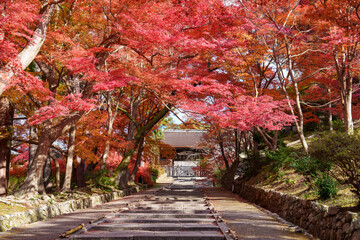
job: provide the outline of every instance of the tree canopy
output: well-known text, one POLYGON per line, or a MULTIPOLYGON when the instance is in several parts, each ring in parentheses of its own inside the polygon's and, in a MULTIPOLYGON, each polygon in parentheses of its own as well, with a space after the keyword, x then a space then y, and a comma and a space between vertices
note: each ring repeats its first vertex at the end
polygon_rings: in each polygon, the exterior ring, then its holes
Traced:
POLYGON ((61 160, 66 165, 63 190, 70 190, 73 167, 79 177, 84 169, 111 169, 111 180, 123 188, 129 181, 129 167, 138 158, 150 159, 156 155, 156 133, 162 120, 176 109, 181 109, 212 129, 212 137, 216 139, 218 133, 229 131, 237 136, 243 133, 250 141, 249 132, 258 132, 270 149, 276 148, 277 135, 270 136, 272 131, 278 132, 286 125, 295 124, 305 151, 308 145, 304 136, 304 123, 319 121, 321 116, 344 118, 347 133, 353 134, 353 116, 358 117, 358 91, 359 41, 358 26, 360 22, 358 1, 345 0, 313 1, 296 0, 280 1, 162 0, 158 1, 146 0, 91 1, 85 0, 36 0, 8 1, 0 2, 0 46, 1 142, 0 146, 6 154, 0 160, 8 169, 10 160, 14 166, 20 162, 26 166, 26 177, 17 194, 44 192, 44 165, 61 160))

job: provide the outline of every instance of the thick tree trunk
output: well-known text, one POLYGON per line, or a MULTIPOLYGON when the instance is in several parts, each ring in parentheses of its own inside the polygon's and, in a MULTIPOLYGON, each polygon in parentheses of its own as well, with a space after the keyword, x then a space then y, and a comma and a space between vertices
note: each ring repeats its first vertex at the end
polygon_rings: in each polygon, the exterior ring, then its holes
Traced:
POLYGON ((132 171, 129 179, 131 180, 129 181, 135 181, 135 178, 139 168, 141 162, 141 158, 142 154, 144 147, 143 149, 144 143, 144 139, 143 137, 140 141, 137 153, 137 155, 134 167, 132 171))
MULTIPOLYGON (((17 59, 20 66, 21 70, 24 70, 34 59, 37 55, 46 38, 49 23, 54 12, 56 4, 45 5, 45 7, 41 11, 41 18, 34 32, 33 36, 30 40, 27 45, 18 55, 17 59)), ((9 64, 0 70, 0 96, 7 87, 11 84, 12 78, 15 74, 13 70, 13 64, 9 64)))
POLYGON ((119 189, 122 189, 127 188, 129 179, 129 171, 128 167, 132 157, 137 147, 138 143, 135 143, 135 145, 133 149, 131 149, 127 150, 125 154, 123 159, 119 165, 116 169, 114 173, 115 175, 115 186, 118 186, 119 189))
POLYGON ((28 169, 28 173, 24 182, 20 189, 14 195, 21 195, 26 193, 35 194, 39 193, 42 194, 44 193, 43 178, 43 167, 45 163, 47 157, 49 153, 49 150, 53 142, 50 136, 51 132, 51 125, 49 121, 44 123, 42 133, 39 140, 39 144, 37 148, 34 160, 28 169))
POLYGON ((228 190, 231 190, 232 188, 232 187, 236 173, 240 163, 240 159, 236 159, 232 164, 230 168, 226 170, 224 175, 223 176, 221 180, 221 186, 228 190))
POLYGON ((119 169, 117 176, 116 174, 115 182, 116 186, 120 189, 126 189, 128 187, 129 177, 129 173, 128 164, 126 165, 124 165, 120 168, 119 169))
POLYGON ((46 159, 46 161, 43 168, 43 180, 45 191, 48 192, 50 191, 52 186, 51 185, 50 179, 51 175, 51 157, 48 156, 46 159))
POLYGON ((65 177, 62 189, 61 191, 63 192, 71 190, 71 181, 72 173, 74 158, 75 147, 76 131, 76 125, 74 124, 70 129, 69 135, 68 152, 67 157, 65 177))
POLYGON ((116 169, 113 174, 114 181, 116 185, 120 188, 125 188, 128 186, 129 176, 129 171, 128 167, 132 157, 139 144, 141 139, 145 137, 150 130, 164 117, 168 114, 170 107, 171 106, 166 106, 161 110, 144 126, 139 129, 138 130, 134 138, 135 142, 134 144, 134 148, 130 149, 128 149, 124 155, 124 159, 122 161, 116 169))
POLYGON ((5 98, 1 97, 0 98, 0 196, 3 196, 7 194, 7 185, 8 187, 7 180, 7 171, 9 159, 8 160, 8 156, 9 146, 8 145, 10 136, 9 125, 9 121, 11 117, 11 109, 9 100, 5 98))
POLYGON ((75 169, 75 173, 76 185, 79 187, 84 187, 86 186, 85 177, 85 164, 84 160, 79 157, 76 157, 76 159, 77 165, 75 169))
POLYGON ((56 188, 56 192, 60 192, 60 169, 59 162, 57 158, 54 159, 55 167, 55 171, 57 172, 55 172, 56 188))
POLYGON ((100 169, 103 170, 107 169, 106 168, 106 163, 110 150, 110 141, 111 140, 107 139, 106 138, 105 147, 103 154, 101 158, 101 165, 100 169))
MULTIPOLYGON (((37 147, 37 145, 35 144, 29 144, 29 152, 28 165, 27 172, 29 172, 29 169, 32 164, 33 161, 36 153, 37 147)), ((35 131, 35 127, 34 126, 30 126, 29 131, 29 140, 31 141, 38 140, 38 137, 35 131)))
POLYGON ((226 156, 224 146, 223 138, 221 132, 219 132, 218 137, 219 145, 221 152, 223 160, 224 161, 226 170, 228 170, 230 168, 228 158, 226 156))
POLYGON ((51 152, 50 151, 50 155, 53 161, 54 161, 55 169, 55 174, 56 188, 56 192, 59 193, 60 191, 60 169, 59 162, 56 156, 51 152))
POLYGON ((232 187, 237 170, 240 163, 240 147, 239 134, 237 129, 235 130, 234 131, 235 139, 234 144, 235 142, 235 159, 231 165, 229 169, 226 170, 221 180, 221 184, 225 189, 232 190, 232 187))

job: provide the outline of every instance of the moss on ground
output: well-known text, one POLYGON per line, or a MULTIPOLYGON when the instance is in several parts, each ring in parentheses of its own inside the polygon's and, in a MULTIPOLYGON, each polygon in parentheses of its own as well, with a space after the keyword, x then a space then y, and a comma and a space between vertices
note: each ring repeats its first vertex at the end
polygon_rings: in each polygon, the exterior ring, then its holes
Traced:
POLYGON ((10 214, 11 213, 20 212, 28 210, 29 209, 23 206, 17 205, 12 205, 0 202, 0 215, 10 214))

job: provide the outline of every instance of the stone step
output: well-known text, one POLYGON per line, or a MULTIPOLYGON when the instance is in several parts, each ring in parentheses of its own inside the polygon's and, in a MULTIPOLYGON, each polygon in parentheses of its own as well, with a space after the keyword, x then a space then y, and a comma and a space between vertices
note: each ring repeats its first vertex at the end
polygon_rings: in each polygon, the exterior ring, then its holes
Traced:
POLYGON ((210 212, 210 210, 195 210, 190 209, 176 210, 153 210, 151 209, 147 210, 135 209, 133 210, 124 210, 120 212, 125 213, 134 213, 153 214, 209 214, 210 212))
POLYGON ((162 204, 166 203, 165 204, 169 202, 170 201, 172 201, 182 203, 195 203, 202 202, 205 200, 203 199, 195 199, 191 200, 187 199, 177 199, 172 198, 170 199, 152 199, 142 200, 142 202, 148 202, 152 204, 155 203, 162 204))
POLYGON ((175 200, 170 200, 168 201, 164 201, 160 202, 154 201, 155 202, 147 201, 143 201, 133 204, 137 204, 150 205, 148 206, 155 205, 172 205, 176 206, 177 205, 196 206, 200 206, 205 205, 205 203, 204 201, 192 202, 179 202, 175 200))
POLYGON ((217 231, 210 231, 200 232, 202 231, 195 232, 163 231, 159 232, 155 231, 156 232, 150 231, 126 231, 122 232, 105 232, 97 233, 87 232, 83 234, 74 236, 70 239, 87 240, 146 240, 204 240, 222 240, 226 238, 219 232, 217 231))
POLYGON ((158 223, 154 224, 144 223, 121 223, 117 224, 112 223, 108 224, 101 224, 93 226, 89 230, 94 231, 92 230, 101 231, 118 231, 135 230, 158 231, 216 231, 220 228, 217 225, 213 224, 186 223, 158 223))
POLYGON ((113 219, 109 219, 105 220, 105 223, 215 223, 215 219, 213 218, 137 218, 133 219, 125 218, 117 218, 113 219))
POLYGON ((131 218, 158 218, 162 219, 173 218, 212 218, 213 216, 213 215, 208 213, 206 214, 166 214, 162 213, 152 214, 148 214, 144 215, 143 213, 136 213, 131 212, 127 213, 118 213, 113 215, 114 217, 131 218))
POLYGON ((129 202, 125 207, 121 207, 120 211, 108 215, 102 221, 92 224, 86 226, 87 230, 81 233, 72 235, 71 239, 102 240, 124 239, 135 240, 207 240, 215 240, 226 239, 223 234, 224 230, 220 228, 209 208, 203 194, 199 189, 186 188, 174 190, 168 189, 163 189, 153 194, 146 194, 142 196, 136 201, 129 202))
POLYGON ((176 210, 182 211, 186 210, 188 211, 192 210, 194 211, 196 210, 200 210, 209 211, 209 207, 207 206, 181 206, 183 205, 167 206, 158 205, 148 206, 136 206, 136 205, 132 207, 130 205, 130 211, 132 211, 132 209, 137 210, 171 210, 169 211, 176 210))

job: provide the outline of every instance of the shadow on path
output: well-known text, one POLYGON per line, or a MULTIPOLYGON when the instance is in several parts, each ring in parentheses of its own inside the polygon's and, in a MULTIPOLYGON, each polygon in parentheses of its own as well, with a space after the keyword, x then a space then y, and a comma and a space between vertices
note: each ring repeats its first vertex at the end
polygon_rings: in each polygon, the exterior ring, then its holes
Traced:
POLYGON ((132 199, 142 197, 153 192, 158 189, 150 189, 128 196, 122 198, 114 201, 103 204, 90 208, 84 209, 67 214, 62 215, 43 221, 32 223, 20 228, 11 230, 6 232, 0 232, 0 240, 30 240, 49 240, 58 238, 61 234, 82 224, 86 224, 92 221, 103 217, 106 215, 118 210, 119 208, 124 207, 127 203, 132 202, 132 199))
POLYGON ((304 240, 309 238, 303 234, 289 231, 288 226, 279 222, 275 219, 257 208, 251 204, 248 203, 232 193, 219 188, 207 188, 203 191, 227 224, 229 228, 236 232, 236 235, 242 240, 268 240, 289 239, 304 240))

